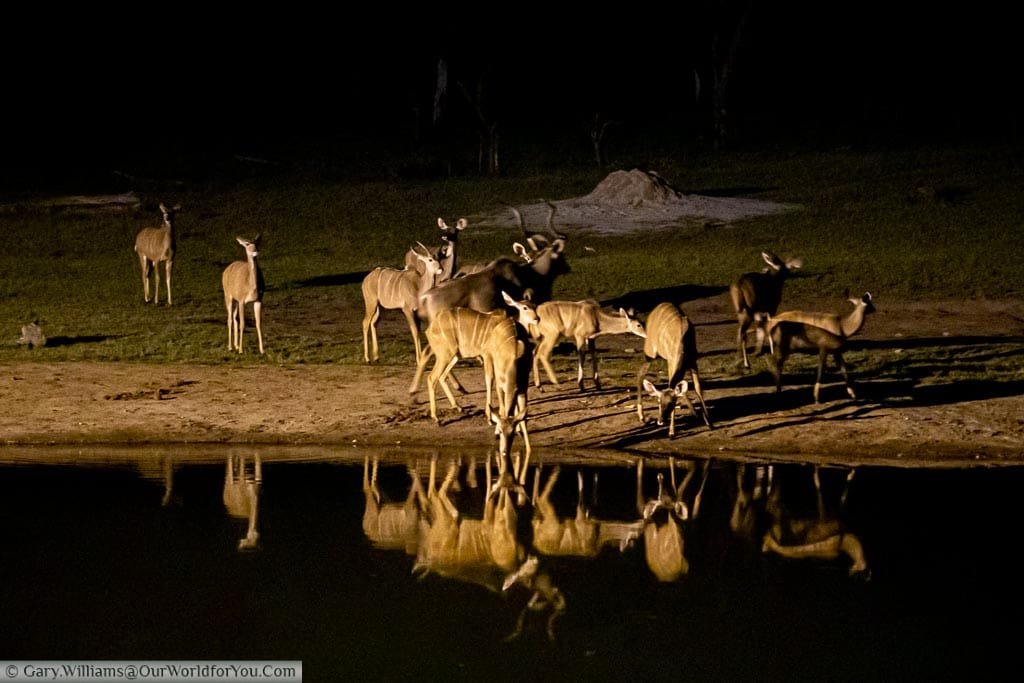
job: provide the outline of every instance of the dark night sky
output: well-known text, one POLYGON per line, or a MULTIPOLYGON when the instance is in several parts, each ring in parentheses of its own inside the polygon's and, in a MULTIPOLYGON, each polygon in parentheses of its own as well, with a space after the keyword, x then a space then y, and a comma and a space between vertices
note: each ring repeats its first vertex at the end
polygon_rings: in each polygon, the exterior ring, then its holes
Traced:
MULTIPOLYGON (((134 31, 72 32, 3 48, 7 71, 0 138, 6 175, 52 164, 81 164, 84 158, 107 156, 106 163, 159 155, 171 147, 194 154, 204 149, 253 151, 297 137, 382 138, 408 127, 414 102, 428 115, 437 58, 448 58, 452 79, 473 82, 481 71, 488 73, 489 105, 507 132, 579 126, 598 110, 637 129, 695 119, 692 72, 696 67, 709 87, 708 7, 717 3, 684 4, 670 10, 633 6, 588 11, 605 15, 597 24, 532 21, 489 37, 474 27, 447 26, 441 34, 413 24, 392 32, 371 21, 341 24, 332 19, 263 17, 253 26, 208 26, 198 16, 174 26, 138 25, 134 31)), ((732 108, 747 139, 769 140, 812 128, 830 137, 878 132, 883 140, 918 134, 948 140, 979 134, 1015 135, 1020 122, 1018 51, 1009 36, 1010 18, 973 3, 948 12, 932 4, 909 8, 904 3, 780 3, 770 7, 758 2, 750 17, 735 72, 732 108)))

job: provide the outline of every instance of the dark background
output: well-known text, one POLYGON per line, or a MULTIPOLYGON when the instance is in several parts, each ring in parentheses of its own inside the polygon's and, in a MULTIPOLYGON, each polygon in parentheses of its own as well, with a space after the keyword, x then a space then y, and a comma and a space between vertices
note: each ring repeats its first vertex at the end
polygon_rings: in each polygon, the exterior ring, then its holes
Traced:
POLYGON ((578 16, 548 17, 553 8, 500 7, 452 18, 391 7, 354 18, 344 8, 300 16, 276 8, 213 19, 195 10, 163 18, 35 16, 12 19, 2 55, 7 66, 0 123, 0 176, 6 190, 56 183, 80 184, 114 170, 155 175, 203 175, 240 155, 318 164, 339 174, 432 175, 476 173, 480 129, 472 99, 483 83, 482 110, 488 123, 498 123, 504 171, 594 161, 589 135, 596 116, 613 123, 605 136, 610 153, 639 155, 695 149, 735 149, 766 145, 885 145, 1020 140, 1019 54, 1009 11, 982 3, 847 3, 690 2, 666 7, 631 5, 579 7, 578 16), (728 135, 714 129, 715 67, 731 67, 727 89, 728 135), (449 84, 439 123, 431 117, 439 58, 448 63, 449 84), (742 26, 732 58, 727 46, 742 26))

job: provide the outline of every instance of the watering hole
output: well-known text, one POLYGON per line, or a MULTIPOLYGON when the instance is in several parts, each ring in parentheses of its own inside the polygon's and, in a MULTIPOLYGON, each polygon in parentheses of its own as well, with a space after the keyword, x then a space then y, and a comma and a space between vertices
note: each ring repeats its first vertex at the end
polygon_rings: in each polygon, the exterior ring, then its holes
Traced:
POLYGON ((805 465, 668 459, 617 457, 589 463, 586 453, 532 454, 521 489, 493 463, 488 481, 488 453, 373 452, 354 449, 286 451, 271 448, 111 449, 0 449, 0 526, 4 538, 0 586, 1 652, 12 659, 301 659, 312 680, 359 678, 622 676, 819 679, 909 678, 956 679, 997 669, 1020 630, 1013 624, 1022 601, 1017 564, 1022 468, 928 469, 820 468, 805 465))

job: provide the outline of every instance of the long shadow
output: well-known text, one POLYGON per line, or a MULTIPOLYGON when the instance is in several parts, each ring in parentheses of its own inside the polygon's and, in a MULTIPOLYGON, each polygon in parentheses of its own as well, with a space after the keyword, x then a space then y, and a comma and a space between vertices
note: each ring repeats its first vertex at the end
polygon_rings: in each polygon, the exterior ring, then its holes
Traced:
POLYGON ((355 271, 347 273, 328 275, 315 276, 310 278, 284 283, 276 288, 281 290, 295 288, 339 286, 360 283, 368 275, 370 271, 355 271))
POLYGON ((973 380, 964 380, 941 384, 934 384, 915 386, 912 392, 912 405, 919 406, 928 406, 945 405, 1020 395, 1024 394, 1024 380, 1008 381, 1004 382, 973 380))
POLYGON ((733 197, 754 194, 776 190, 776 187, 746 186, 732 186, 734 187, 711 188, 688 190, 683 190, 687 194, 693 194, 712 197, 733 197))
POLYGON ((678 303, 720 295, 728 290, 728 286, 716 285, 704 285, 688 284, 683 285, 630 292, 615 298, 606 300, 600 302, 602 306, 632 308, 640 312, 649 312, 658 304, 666 301, 678 303))
POLYGON ((51 347, 57 347, 88 343, 97 343, 112 339, 122 338, 130 335, 80 335, 78 336, 56 336, 47 338, 46 346, 51 347))
POLYGON ((847 407, 849 403, 842 403, 835 406, 831 406, 807 415, 798 415, 774 419, 771 423, 756 427, 735 435, 737 439, 784 428, 817 423, 822 421, 847 420, 858 420, 877 419, 881 417, 869 415, 880 406, 874 405, 866 405, 858 408, 854 411, 828 416, 828 413, 833 413, 842 408, 847 407))
POLYGON ((938 347, 1024 344, 1024 336, 982 336, 958 336, 895 338, 883 340, 859 339, 850 340, 849 346, 850 350, 865 349, 908 349, 938 347))

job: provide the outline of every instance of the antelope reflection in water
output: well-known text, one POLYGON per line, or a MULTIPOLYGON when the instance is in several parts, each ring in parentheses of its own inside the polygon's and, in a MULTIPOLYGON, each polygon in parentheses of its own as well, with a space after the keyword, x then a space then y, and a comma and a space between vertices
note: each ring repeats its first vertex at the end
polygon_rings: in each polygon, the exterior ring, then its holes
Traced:
MULTIPOLYGON (((674 581, 689 572, 689 563, 684 552, 685 544, 683 522, 697 518, 705 485, 709 474, 709 464, 706 460, 699 466, 702 471, 701 483, 691 507, 685 500, 685 492, 698 467, 697 463, 688 462, 686 475, 681 486, 676 487, 675 458, 669 457, 670 477, 670 490, 666 492, 663 473, 658 473, 658 496, 649 500, 643 505, 645 561, 648 567, 658 580, 664 582, 674 581)), ((641 498, 641 491, 644 462, 642 457, 637 464, 638 504, 641 498)))
MULTIPOLYGON (((606 546, 618 547, 620 551, 624 550, 643 534, 644 522, 640 520, 628 522, 601 519, 593 517, 583 502, 584 479, 582 470, 577 472, 577 504, 575 517, 567 518, 559 517, 550 499, 552 491, 562 471, 558 465, 552 469, 542 491, 538 494, 543 467, 537 464, 533 482, 534 512, 532 522, 534 548, 541 554, 551 556, 567 556, 594 557, 606 546)), ((638 513, 642 510, 638 483, 638 513)))
POLYGON ((434 572, 444 576, 477 583, 495 591, 500 591, 506 578, 519 570, 526 559, 525 548, 518 538, 518 517, 513 496, 520 488, 512 468, 502 464, 496 481, 492 485, 490 460, 486 461, 487 487, 484 503, 483 519, 470 519, 461 515, 448 494, 457 480, 460 464, 453 459, 439 488, 436 483, 437 457, 431 460, 426 505, 419 526, 419 540, 414 573, 434 572))
POLYGON ((426 507, 427 501, 420 479, 412 461, 407 467, 412 482, 406 500, 401 503, 384 503, 377 484, 379 459, 375 456, 372 462, 372 472, 369 457, 364 459, 363 489, 365 498, 365 507, 362 524, 364 533, 374 547, 387 550, 403 550, 410 555, 416 555, 418 543, 418 525, 421 518, 420 510, 426 507))
POLYGON ((247 468, 245 456, 231 455, 227 457, 223 494, 223 503, 228 514, 233 517, 248 520, 246 535, 238 541, 238 547, 240 551, 258 550, 260 535, 257 529, 259 496, 262 483, 262 464, 260 454, 253 456, 253 468, 247 468))
MULTIPOLYGON (((816 494, 817 516, 804 517, 792 515, 783 503, 781 481, 771 479, 769 466, 768 491, 767 496, 763 498, 766 527, 762 535, 762 552, 771 552, 786 558, 804 559, 835 560, 845 555, 851 562, 849 574, 866 580, 870 578, 870 572, 860 538, 848 530, 841 517, 856 470, 851 468, 846 476, 837 509, 831 513, 826 506, 822 492, 819 466, 814 465, 812 478, 816 494)), ((756 496, 744 494, 742 476, 738 476, 740 490, 732 516, 736 520, 741 497, 746 497, 749 502, 753 502, 756 496)))
POLYGON ((849 492, 849 485, 855 475, 856 470, 852 469, 847 473, 837 512, 829 514, 825 505, 821 489, 819 466, 814 466, 813 481, 815 488, 818 513, 817 518, 798 518, 788 515, 782 504, 778 486, 774 487, 767 501, 767 508, 771 521, 771 526, 764 536, 763 548, 764 552, 773 552, 787 558, 806 558, 834 560, 845 554, 851 561, 850 575, 858 575, 865 579, 871 578, 861 542, 858 536, 848 531, 840 518, 849 492))

